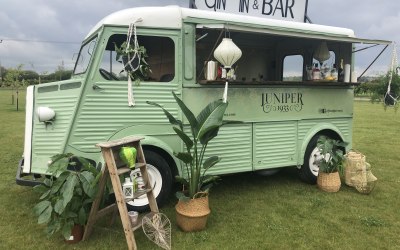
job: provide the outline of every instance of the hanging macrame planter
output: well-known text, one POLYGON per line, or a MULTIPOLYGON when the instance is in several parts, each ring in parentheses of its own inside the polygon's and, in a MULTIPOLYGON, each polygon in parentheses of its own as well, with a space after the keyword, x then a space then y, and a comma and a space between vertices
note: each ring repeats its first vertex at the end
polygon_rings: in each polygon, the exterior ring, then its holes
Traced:
POLYGON ((397 102, 399 97, 392 91, 391 86, 393 78, 393 74, 396 73, 396 75, 398 70, 399 70, 397 58, 396 43, 394 43, 392 44, 393 48, 392 53, 392 58, 390 67, 389 72, 389 78, 387 90, 384 97, 384 104, 387 106, 395 106, 397 102))
POLYGON ((143 20, 140 18, 135 21, 135 22, 130 24, 127 34, 127 40, 122 44, 120 48, 114 47, 117 54, 117 60, 122 59, 121 63, 123 63, 124 69, 120 72, 126 71, 128 76, 128 106, 135 106, 135 100, 133 94, 132 80, 137 85, 139 85, 141 81, 146 79, 151 70, 148 64, 145 59, 147 56, 146 50, 143 46, 139 46, 136 29, 136 24, 143 20), (131 40, 133 35, 133 42, 131 40))

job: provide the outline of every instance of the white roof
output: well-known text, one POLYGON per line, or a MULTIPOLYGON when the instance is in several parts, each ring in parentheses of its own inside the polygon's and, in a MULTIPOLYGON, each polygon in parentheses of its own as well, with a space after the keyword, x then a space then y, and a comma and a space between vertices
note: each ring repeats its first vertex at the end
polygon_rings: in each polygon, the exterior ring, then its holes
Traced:
POLYGON ((127 26, 141 17, 142 21, 136 25, 140 27, 165 28, 172 29, 181 29, 184 20, 192 19, 196 19, 196 23, 202 24, 201 19, 203 19, 206 26, 215 21, 215 24, 224 24, 229 25, 229 28, 242 27, 250 26, 252 30, 256 29, 261 33, 265 28, 265 32, 279 34, 292 32, 297 34, 301 33, 305 37, 314 37, 317 33, 319 38, 331 37, 331 40, 338 39, 353 41, 355 37, 354 33, 351 29, 305 23, 249 16, 193 9, 183 8, 176 6, 167 6, 165 7, 142 7, 126 9, 110 14, 104 18, 94 26, 86 37, 87 38, 103 25, 127 26))

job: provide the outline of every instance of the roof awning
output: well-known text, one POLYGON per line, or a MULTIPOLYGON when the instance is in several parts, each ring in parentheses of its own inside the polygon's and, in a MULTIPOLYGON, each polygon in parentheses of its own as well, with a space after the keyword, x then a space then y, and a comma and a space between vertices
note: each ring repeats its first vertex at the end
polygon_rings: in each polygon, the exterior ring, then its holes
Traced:
POLYGON ((392 43, 391 41, 371 39, 365 39, 347 36, 337 33, 331 32, 333 33, 326 32, 323 30, 319 31, 302 29, 296 29, 284 27, 275 26, 267 27, 264 26, 260 27, 251 27, 233 24, 197 24, 196 28, 203 29, 216 29, 218 30, 227 29, 231 31, 238 31, 254 33, 261 33, 274 35, 281 36, 294 37, 310 39, 314 39, 330 41, 345 42, 351 43, 370 44, 378 44, 387 45, 392 43))

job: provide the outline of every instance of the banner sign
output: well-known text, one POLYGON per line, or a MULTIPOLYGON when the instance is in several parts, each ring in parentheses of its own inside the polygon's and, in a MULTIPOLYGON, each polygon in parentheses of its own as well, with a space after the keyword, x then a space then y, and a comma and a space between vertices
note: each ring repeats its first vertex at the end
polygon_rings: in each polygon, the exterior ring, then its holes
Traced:
POLYGON ((304 22, 306 13, 307 3, 308 0, 195 0, 195 5, 197 9, 214 11, 217 12, 222 12, 247 15, 250 16, 263 17, 300 22, 304 22))

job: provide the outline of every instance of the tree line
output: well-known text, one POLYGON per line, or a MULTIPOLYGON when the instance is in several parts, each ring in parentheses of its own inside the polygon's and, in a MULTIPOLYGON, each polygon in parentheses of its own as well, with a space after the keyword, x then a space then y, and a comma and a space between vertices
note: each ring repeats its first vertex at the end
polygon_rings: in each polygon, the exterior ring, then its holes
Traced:
POLYGON ((59 66, 55 72, 51 73, 44 72, 38 73, 32 70, 24 70, 22 64, 21 64, 14 68, 10 68, 0 67, 0 87, 16 88, 21 87, 49 82, 64 80, 70 79, 72 74, 72 70, 66 70, 63 66, 59 66))

